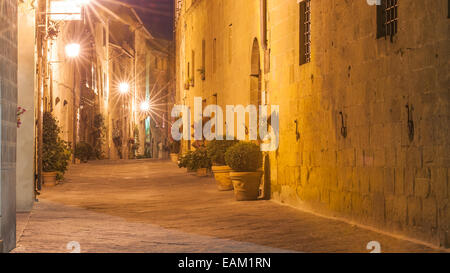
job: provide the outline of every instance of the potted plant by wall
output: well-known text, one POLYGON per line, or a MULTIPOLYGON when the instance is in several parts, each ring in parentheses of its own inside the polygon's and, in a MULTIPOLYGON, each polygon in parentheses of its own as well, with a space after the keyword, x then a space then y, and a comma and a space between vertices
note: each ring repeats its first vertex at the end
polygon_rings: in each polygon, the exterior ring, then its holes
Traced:
POLYGON ((169 147, 170 149, 170 157, 172 162, 177 163, 178 161, 178 155, 180 151, 180 142, 178 141, 175 141, 171 142, 169 147))
POLYGON ((262 165, 262 155, 259 146, 253 143, 247 142, 239 142, 228 149, 225 155, 226 164, 231 167, 233 171, 230 174, 234 189, 235 197, 237 201, 257 200, 259 193, 259 188, 261 183, 262 171, 260 169, 262 165))
POLYGON ((60 129, 55 118, 49 112, 45 112, 43 116, 43 141, 42 154, 43 172, 44 186, 56 186, 57 180, 61 180, 66 170, 71 156, 71 152, 66 142, 59 138, 60 129))
POLYGON ((193 167, 196 171, 196 175, 202 177, 207 176, 208 174, 208 170, 210 169, 212 164, 210 159, 205 148, 200 148, 195 150, 192 154, 192 161, 193 167))
POLYGON ((95 156, 94 150, 91 145, 85 142, 79 142, 76 146, 75 153, 75 157, 81 161, 79 162, 86 163, 94 156, 95 156))
POLYGON ((191 151, 189 151, 185 154, 180 156, 178 162, 179 169, 180 168, 186 168, 187 170, 187 172, 194 172, 196 171, 195 166, 193 159, 193 152, 191 151))
POLYGON ((226 140, 226 137, 224 136, 223 140, 213 140, 207 144, 206 148, 208 155, 212 162, 212 171, 216 180, 219 191, 226 191, 233 190, 233 184, 229 174, 232 169, 226 165, 225 158, 225 154, 230 147, 239 142, 235 140, 226 140))

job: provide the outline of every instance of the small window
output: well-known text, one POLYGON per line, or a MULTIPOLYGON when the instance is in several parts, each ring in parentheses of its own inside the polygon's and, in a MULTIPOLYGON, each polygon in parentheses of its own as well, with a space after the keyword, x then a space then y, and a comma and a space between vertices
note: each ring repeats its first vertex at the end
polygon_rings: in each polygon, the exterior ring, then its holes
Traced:
POLYGON ((200 73, 201 71, 201 76, 202 80, 205 80, 206 78, 206 41, 204 40, 202 40, 202 65, 200 73))
POLYGON ((231 64, 232 62, 232 57, 233 52, 232 49, 233 29, 233 25, 231 24, 229 25, 228 34, 228 63, 231 64))
POLYGON ((311 0, 305 0, 299 3, 300 9, 300 18, 299 22, 300 32, 300 65, 308 63, 311 61, 311 0))
POLYGON ((267 0, 260 0, 261 14, 261 39, 262 47, 265 49, 267 49, 268 45, 268 17, 267 4, 267 0))
POLYGON ((382 0, 381 5, 377 5, 377 38, 385 38, 389 36, 392 43, 394 35, 398 32, 398 0, 382 0))
POLYGON ((195 52, 193 49, 191 53, 192 55, 192 74, 191 78, 192 76, 192 81, 191 85, 194 86, 195 82, 195 52))
POLYGON ((217 40, 216 37, 213 41, 213 52, 212 57, 213 69, 213 73, 215 73, 217 69, 217 40))

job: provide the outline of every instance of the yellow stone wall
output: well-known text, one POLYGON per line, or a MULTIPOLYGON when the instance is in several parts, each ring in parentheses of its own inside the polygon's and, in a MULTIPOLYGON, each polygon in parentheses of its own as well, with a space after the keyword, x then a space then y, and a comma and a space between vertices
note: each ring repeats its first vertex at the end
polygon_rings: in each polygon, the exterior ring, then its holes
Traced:
MULTIPOLYGON (((311 0, 312 36, 312 62, 299 66, 299 5, 296 0, 268 0, 268 49, 270 53, 270 72, 266 73, 265 53, 260 42, 261 90, 267 92, 267 104, 280 105, 280 146, 276 152, 270 152, 271 198, 294 206, 311 209, 324 214, 346 218, 367 225, 448 247, 450 243, 449 177, 448 104, 448 56, 449 52, 448 13, 448 0, 429 1, 399 0, 399 30, 392 43, 387 39, 376 39, 376 8, 363 1, 311 0), (407 105, 415 107, 412 116, 415 129, 414 140, 410 141, 408 135, 407 105), (341 134, 341 111, 349 134, 345 139, 341 134), (296 119, 301 139, 296 139, 296 119)), ((184 1, 176 26, 177 103, 193 106, 193 96, 202 96, 210 104, 214 103, 216 92, 218 105, 250 103, 252 46, 255 38, 260 41, 260 0, 234 1, 230 0, 204 1, 184 1), (185 91, 188 63, 192 65, 192 51, 195 52, 195 84, 185 91), (203 82, 198 71, 202 63, 202 39, 206 45, 206 77, 203 82), (216 53, 212 52, 216 38, 216 53), (214 54, 217 61, 214 73, 214 54)))

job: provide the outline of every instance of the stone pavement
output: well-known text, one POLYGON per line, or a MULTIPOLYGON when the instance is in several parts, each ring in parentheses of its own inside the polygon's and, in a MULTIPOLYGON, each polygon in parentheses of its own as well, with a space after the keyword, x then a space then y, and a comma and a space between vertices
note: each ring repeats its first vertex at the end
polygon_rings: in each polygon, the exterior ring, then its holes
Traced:
POLYGON ((17 247, 13 252, 70 252, 67 243, 74 241, 79 243, 81 252, 293 252, 370 252, 365 248, 369 241, 380 241, 382 252, 435 252, 436 250, 425 246, 374 232, 343 222, 321 217, 268 201, 240 202, 234 201, 233 192, 218 192, 212 178, 199 178, 167 161, 137 160, 133 161, 104 161, 72 166, 67 174, 65 182, 53 188, 45 188, 31 214, 18 214, 17 247))

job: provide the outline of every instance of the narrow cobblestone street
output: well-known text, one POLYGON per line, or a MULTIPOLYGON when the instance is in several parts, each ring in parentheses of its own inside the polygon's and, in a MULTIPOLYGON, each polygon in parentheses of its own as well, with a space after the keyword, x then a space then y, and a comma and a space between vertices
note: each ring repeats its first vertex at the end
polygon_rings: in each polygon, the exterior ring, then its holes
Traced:
POLYGON ((73 166, 66 177, 65 182, 53 188, 45 188, 31 213, 18 215, 17 237, 18 241, 15 252, 69 252, 66 245, 72 241, 80 242, 81 252, 284 252, 288 251, 311 252, 370 252, 365 248, 369 241, 379 241, 383 252, 431 252, 435 250, 406 241, 397 239, 360 228, 343 222, 327 219, 274 203, 270 201, 238 202, 234 201, 233 192, 218 192, 212 178, 200 178, 186 173, 184 169, 178 169, 175 164, 167 161, 138 160, 121 162, 96 162, 73 166))

